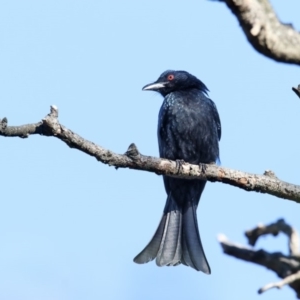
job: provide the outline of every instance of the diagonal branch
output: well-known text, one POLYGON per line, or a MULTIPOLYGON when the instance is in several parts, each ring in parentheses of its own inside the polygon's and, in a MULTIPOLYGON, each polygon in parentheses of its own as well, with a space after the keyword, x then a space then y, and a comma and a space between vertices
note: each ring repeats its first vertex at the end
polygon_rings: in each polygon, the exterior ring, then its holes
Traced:
POLYGON ((229 255, 242 260, 263 266, 270 270, 274 271, 279 277, 284 278, 292 273, 297 272, 300 268, 300 264, 299 260, 295 257, 291 256, 287 256, 279 252, 270 253, 262 249, 258 250, 240 245, 236 243, 230 242, 225 235, 221 234, 218 236, 218 240, 225 254, 229 255))
POLYGON ((0 120, 0 135, 7 137, 19 137, 23 138, 28 137, 33 134, 37 134, 56 137, 66 143, 69 147, 74 148, 94 157, 99 161, 110 166, 114 166, 117 168, 127 168, 152 172, 158 174, 187 179, 206 179, 213 182, 221 182, 235 186, 248 191, 254 191, 262 193, 266 193, 277 197, 294 201, 300 204, 300 186, 292 184, 279 180, 272 171, 267 171, 262 175, 252 174, 213 165, 195 165, 187 163, 180 163, 180 169, 175 161, 142 155, 134 144, 131 144, 125 154, 117 154, 85 139, 78 135, 59 123, 58 118, 58 110, 55 106, 51 106, 51 111, 41 122, 19 126, 7 126, 8 122, 6 118, 0 120))
POLYGON ((237 18, 248 40, 257 51, 266 56, 279 62, 289 63, 293 64, 300 65, 300 33, 294 29, 291 24, 284 24, 280 22, 268 0, 220 0, 221 2, 225 2, 228 7, 237 18))

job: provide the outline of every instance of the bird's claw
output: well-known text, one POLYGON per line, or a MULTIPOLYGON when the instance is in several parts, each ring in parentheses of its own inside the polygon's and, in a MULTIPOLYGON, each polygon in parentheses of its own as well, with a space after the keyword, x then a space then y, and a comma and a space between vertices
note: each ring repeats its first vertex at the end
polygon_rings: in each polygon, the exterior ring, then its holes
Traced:
POLYGON ((177 173, 178 175, 182 166, 185 162, 185 161, 181 159, 177 159, 176 162, 177 173))
POLYGON ((207 165, 205 164, 199 163, 199 167, 202 174, 205 174, 207 167, 207 165))

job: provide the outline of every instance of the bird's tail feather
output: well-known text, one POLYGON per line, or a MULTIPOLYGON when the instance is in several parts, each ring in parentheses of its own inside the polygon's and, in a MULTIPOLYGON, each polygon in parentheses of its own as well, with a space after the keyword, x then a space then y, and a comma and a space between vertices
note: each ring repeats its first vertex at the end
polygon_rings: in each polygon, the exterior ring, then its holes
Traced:
POLYGON ((134 262, 140 264, 146 263, 153 260, 156 257, 159 250, 162 238, 167 217, 167 215, 163 215, 158 227, 153 237, 146 247, 134 258, 134 262))
POLYGON ((204 273, 209 274, 211 273, 210 268, 203 249, 200 237, 197 220, 196 211, 196 207, 194 203, 188 202, 183 212, 182 238, 182 257, 181 262, 184 264, 204 273))
POLYGON ((153 237, 146 247, 134 258, 134 262, 141 264, 149 262, 156 258, 156 264, 159 266, 169 265, 167 266, 175 266, 181 263, 210 275, 210 268, 206 259, 199 234, 196 212, 196 206, 189 201, 183 211, 176 203, 173 199, 170 192, 161 221, 153 237))
POLYGON ((141 264, 146 263, 156 258, 156 263, 158 266, 171 265, 176 265, 180 263, 181 255, 182 254, 181 245, 182 212, 170 194, 167 200, 163 215, 160 222, 158 227, 153 237, 146 247, 134 258, 134 262, 141 264))
POLYGON ((159 266, 169 265, 167 266, 176 265, 180 263, 182 250, 181 248, 182 220, 182 213, 177 206, 174 200, 170 199, 169 209, 165 212, 167 217, 165 223, 164 229, 164 233, 163 233, 159 250, 157 254, 156 260, 156 264, 159 266))

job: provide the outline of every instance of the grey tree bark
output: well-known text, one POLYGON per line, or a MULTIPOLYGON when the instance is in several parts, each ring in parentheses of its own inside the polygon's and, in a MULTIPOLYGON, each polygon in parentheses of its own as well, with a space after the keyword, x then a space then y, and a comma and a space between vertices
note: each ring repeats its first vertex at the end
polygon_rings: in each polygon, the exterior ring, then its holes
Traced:
POLYGON ((30 135, 37 134, 50 137, 51 136, 59 139, 65 143, 71 148, 74 148, 94 157, 101 162, 117 168, 127 168, 152 172, 158 174, 187 179, 206 179, 213 182, 217 181, 237 187, 248 191, 252 191, 269 194, 284 199, 294 201, 300 204, 300 186, 282 181, 270 170, 265 171, 263 175, 256 174, 252 174, 215 165, 195 165, 163 159, 142 155, 134 144, 130 145, 125 154, 117 154, 83 138, 58 122, 58 108, 55 106, 51 106, 51 110, 49 114, 39 122, 35 123, 17 126, 8 126, 8 122, 7 118, 0 119, 0 136, 9 137, 13 137, 28 138, 30 135))
POLYGON ((283 24, 278 18, 271 5, 268 0, 220 0, 220 2, 225 2, 227 6, 237 18, 250 44, 260 53, 276 61, 286 63, 300 65, 300 33, 294 29, 292 24, 283 24))

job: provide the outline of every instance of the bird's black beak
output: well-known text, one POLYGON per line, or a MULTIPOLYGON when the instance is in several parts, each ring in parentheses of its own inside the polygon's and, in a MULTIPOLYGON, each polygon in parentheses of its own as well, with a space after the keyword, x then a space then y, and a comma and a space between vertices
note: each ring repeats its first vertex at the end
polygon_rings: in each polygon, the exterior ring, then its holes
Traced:
POLYGON ((147 90, 154 91, 158 91, 163 88, 165 88, 166 84, 166 82, 153 82, 155 83, 151 83, 146 85, 142 88, 143 92, 144 90, 147 91, 147 90))

